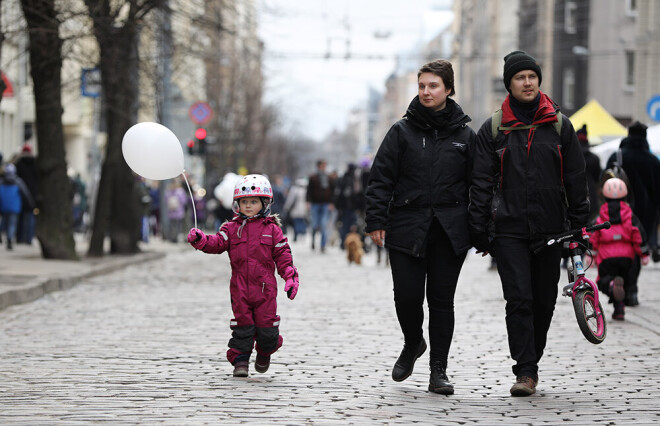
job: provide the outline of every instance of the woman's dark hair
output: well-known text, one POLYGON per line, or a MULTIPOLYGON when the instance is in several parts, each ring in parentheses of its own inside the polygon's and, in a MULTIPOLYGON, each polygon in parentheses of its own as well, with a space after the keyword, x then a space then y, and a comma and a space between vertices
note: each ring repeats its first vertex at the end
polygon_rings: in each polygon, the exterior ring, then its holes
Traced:
POLYGON ((428 63, 424 65, 419 69, 418 74, 418 78, 423 73, 428 72, 440 77, 443 81, 445 87, 451 89, 449 96, 455 95, 454 80, 454 74, 452 66, 449 61, 440 59, 428 63))

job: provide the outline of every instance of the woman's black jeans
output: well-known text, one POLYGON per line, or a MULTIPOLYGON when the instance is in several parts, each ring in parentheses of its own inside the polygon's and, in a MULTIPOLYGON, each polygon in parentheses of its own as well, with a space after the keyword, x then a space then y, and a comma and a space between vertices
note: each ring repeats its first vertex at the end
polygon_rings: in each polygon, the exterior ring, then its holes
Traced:
POLYGON ((416 346, 421 341, 423 334, 422 326, 424 318, 423 303, 426 294, 429 311, 429 341, 431 350, 430 354, 431 360, 440 360, 445 369, 454 329, 454 296, 460 271, 467 253, 455 254, 448 236, 435 218, 427 236, 425 257, 417 258, 395 250, 389 251, 394 287, 394 296, 396 312, 406 345, 416 346))

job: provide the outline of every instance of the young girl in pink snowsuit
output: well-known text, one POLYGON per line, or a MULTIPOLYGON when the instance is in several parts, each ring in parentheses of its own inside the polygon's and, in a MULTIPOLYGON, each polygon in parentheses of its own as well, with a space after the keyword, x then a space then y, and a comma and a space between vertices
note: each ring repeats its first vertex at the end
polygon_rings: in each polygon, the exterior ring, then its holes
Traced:
POLYGON ((233 210, 236 214, 233 220, 223 223, 216 235, 206 235, 200 229, 192 228, 187 238, 193 247, 206 253, 219 254, 228 251, 232 272, 230 287, 232 309, 234 316, 229 325, 233 333, 228 345, 227 358, 234 367, 233 375, 237 377, 247 377, 250 356, 256 342, 255 370, 262 373, 268 370, 271 356, 282 344, 283 338, 279 334, 280 317, 276 313, 277 281, 275 275, 275 267, 286 283, 284 289, 291 300, 295 298, 298 288, 298 272, 293 264, 290 247, 282 231, 277 216, 269 215, 273 196, 271 186, 266 176, 252 174, 241 178, 235 186, 233 210))
MULTIPOLYGON (((624 282, 629 279, 632 269, 632 262, 636 254, 642 258, 642 263, 646 265, 648 261, 648 252, 644 257, 641 247, 643 240, 643 234, 629 204, 625 200, 627 193, 627 187, 623 180, 615 177, 604 181, 602 192, 606 202, 602 204, 596 223, 600 224, 609 221, 612 226, 608 229, 602 229, 594 232, 590 238, 593 247, 593 251, 597 251, 596 262, 598 266, 598 276, 597 281, 600 291, 606 294, 613 300, 614 306, 613 319, 624 320, 624 299, 625 295, 624 282)), ((589 264, 589 259, 584 263, 589 264)))

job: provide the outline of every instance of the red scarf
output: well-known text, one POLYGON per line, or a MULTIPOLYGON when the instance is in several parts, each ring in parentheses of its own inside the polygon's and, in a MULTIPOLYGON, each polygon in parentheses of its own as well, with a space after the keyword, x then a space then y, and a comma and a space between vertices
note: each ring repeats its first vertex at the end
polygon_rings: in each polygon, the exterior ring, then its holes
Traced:
MULTIPOLYGON (((557 115, 559 112, 555 103, 546 95, 542 92, 539 91, 540 94, 539 105, 533 120, 532 125, 537 126, 546 123, 558 122, 557 115)), ((526 124, 519 120, 514 114, 509 104, 511 95, 507 95, 502 105, 502 127, 515 127, 526 126, 526 124)), ((535 133, 536 127, 533 127, 528 130, 528 142, 527 147, 528 155, 531 145, 535 133)), ((514 130, 504 130, 505 136, 514 130)))

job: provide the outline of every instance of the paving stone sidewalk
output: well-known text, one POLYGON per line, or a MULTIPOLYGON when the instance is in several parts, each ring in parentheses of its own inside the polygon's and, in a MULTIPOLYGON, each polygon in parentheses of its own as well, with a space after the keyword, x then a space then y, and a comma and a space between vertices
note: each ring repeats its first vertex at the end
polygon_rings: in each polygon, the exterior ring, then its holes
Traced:
MULTIPOLYGON (((581 337, 569 299, 559 296, 546 353, 541 361, 538 393, 528 398, 512 398, 508 392, 513 380, 504 323, 504 305, 497 273, 488 270, 489 261, 474 254, 468 255, 456 294, 456 325, 448 371, 457 391, 453 397, 428 393, 428 352, 419 359, 412 377, 401 383, 392 382, 390 373, 402 343, 393 305, 390 271, 368 253, 362 266, 348 265, 342 252, 333 246, 324 255, 311 251, 304 241, 292 244, 301 279, 300 295, 292 302, 282 292, 278 300, 284 346, 274 356, 270 371, 261 375, 251 370, 249 378, 234 378, 224 356, 231 315, 227 285, 229 272, 227 256, 206 255, 188 248, 166 251, 163 258, 122 267, 103 275, 84 277, 70 290, 49 293, 32 302, 8 307, 0 312, 0 424, 384 424, 657 424, 660 420, 660 356, 660 265, 651 265, 643 271, 640 283, 640 306, 627 309, 625 322, 609 321, 608 336, 602 345, 593 345, 581 337)), ((607 304, 608 321, 613 306, 607 304)))

